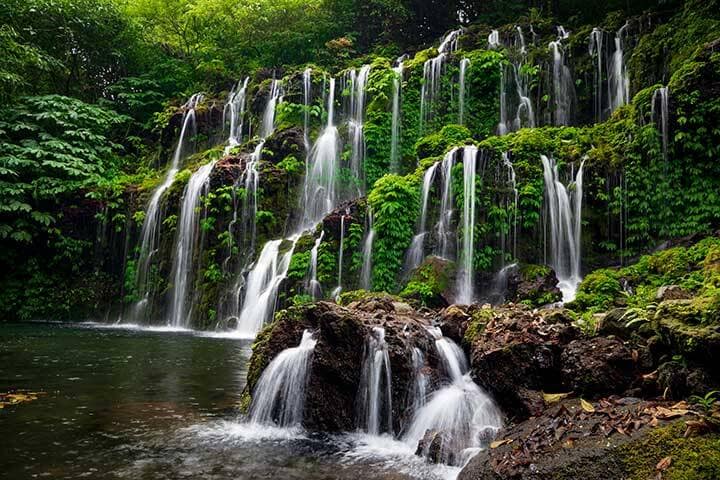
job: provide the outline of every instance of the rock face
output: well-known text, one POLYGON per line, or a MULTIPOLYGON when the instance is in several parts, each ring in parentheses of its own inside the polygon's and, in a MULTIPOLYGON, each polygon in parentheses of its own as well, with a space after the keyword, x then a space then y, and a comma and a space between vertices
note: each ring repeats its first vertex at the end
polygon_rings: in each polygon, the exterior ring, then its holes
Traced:
POLYGON ((283 350, 297 345, 305 328, 314 331, 317 342, 313 357, 304 410, 304 427, 311 431, 336 432, 355 430, 358 426, 357 412, 358 390, 361 380, 366 341, 373 327, 384 327, 392 374, 392 415, 394 432, 399 433, 410 420, 415 371, 412 359, 412 347, 420 348, 425 354, 426 364, 424 370, 432 385, 438 382, 440 365, 434 346, 434 339, 427 329, 430 320, 389 296, 373 295, 352 303, 346 307, 327 302, 291 308, 278 314, 276 321, 260 334, 254 346, 245 394, 251 394, 262 371, 273 358, 283 350))
POLYGON ((630 387, 636 376, 635 365, 631 352, 620 340, 602 337, 574 340, 565 347, 561 355, 561 372, 563 385, 569 390, 579 394, 591 396, 600 394, 621 393, 630 387))
POLYGON ((557 302, 562 301, 562 294, 560 290, 557 286, 558 282, 555 272, 550 267, 535 265, 524 265, 519 268, 515 268, 509 273, 507 281, 507 296, 506 298, 514 302, 527 302, 531 305, 536 306, 540 306, 557 302))

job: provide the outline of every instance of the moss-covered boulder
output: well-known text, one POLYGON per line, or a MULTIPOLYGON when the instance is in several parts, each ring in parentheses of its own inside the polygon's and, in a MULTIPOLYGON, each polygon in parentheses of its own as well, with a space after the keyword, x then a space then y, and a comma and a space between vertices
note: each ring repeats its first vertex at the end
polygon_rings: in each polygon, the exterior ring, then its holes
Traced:
POLYGON ((414 300, 425 306, 432 308, 441 308, 449 305, 453 300, 454 294, 453 289, 456 270, 455 263, 437 256, 429 256, 423 262, 411 275, 407 285, 400 295, 405 298, 414 300))

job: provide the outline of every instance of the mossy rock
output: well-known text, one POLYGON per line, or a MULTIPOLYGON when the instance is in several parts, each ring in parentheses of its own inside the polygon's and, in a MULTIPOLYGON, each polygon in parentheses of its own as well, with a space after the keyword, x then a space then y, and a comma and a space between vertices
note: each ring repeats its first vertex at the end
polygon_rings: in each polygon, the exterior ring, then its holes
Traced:
POLYGON ((453 280, 456 272, 454 262, 449 261, 436 256, 432 256, 425 259, 423 263, 414 271, 407 285, 400 295, 404 298, 415 300, 428 307, 435 308, 439 308, 444 307, 450 304, 452 300, 452 291, 453 280))
POLYGON ((656 313, 655 320, 658 332, 663 340, 673 351, 691 360, 718 371, 720 367, 717 363, 717 355, 720 350, 720 326, 716 324, 703 324, 703 317, 705 313, 698 306, 696 300, 676 300, 661 303, 656 313))

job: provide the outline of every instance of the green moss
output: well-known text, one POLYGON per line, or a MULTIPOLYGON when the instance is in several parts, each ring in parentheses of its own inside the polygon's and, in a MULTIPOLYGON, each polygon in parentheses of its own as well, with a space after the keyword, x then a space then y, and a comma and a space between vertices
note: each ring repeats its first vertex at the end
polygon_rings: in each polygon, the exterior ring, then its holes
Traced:
POLYGON ((662 478, 668 480, 714 480, 720 477, 720 437, 716 434, 684 438, 683 434, 685 430, 684 422, 678 422, 672 425, 656 429, 637 441, 618 447, 618 454, 628 474, 628 480, 645 480, 649 478, 654 478, 657 472, 656 466, 664 457, 671 457, 672 461, 668 469, 662 474, 662 478))
POLYGON ((474 310, 472 315, 472 319, 468 325, 463 340, 466 345, 471 345, 480 334, 484 331, 485 327, 494 317, 494 311, 491 309, 483 309, 474 310))
POLYGON ((462 145, 471 140, 472 136, 468 128, 461 125, 445 125, 440 131, 428 135, 417 141, 415 148, 417 158, 425 158, 443 155, 449 149, 455 146, 462 145))
POLYGON ((422 305, 432 307, 438 307, 443 305, 442 296, 448 289, 450 278, 455 266, 450 262, 444 262, 437 258, 431 257, 414 272, 408 284, 400 294, 401 297, 419 300, 422 305))

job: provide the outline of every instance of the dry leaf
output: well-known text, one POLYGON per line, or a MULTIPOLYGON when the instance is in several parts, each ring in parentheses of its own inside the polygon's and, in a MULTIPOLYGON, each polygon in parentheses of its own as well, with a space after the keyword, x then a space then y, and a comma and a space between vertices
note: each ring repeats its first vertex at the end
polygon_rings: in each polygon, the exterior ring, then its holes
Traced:
POLYGON ((545 402, 549 404, 558 402, 564 399, 570 395, 570 393, 555 393, 551 394, 543 392, 543 398, 545 402))
POLYGON ((655 468, 659 471, 663 471, 667 470, 670 466, 672 462, 672 457, 668 456, 659 461, 655 468))
POLYGON ((493 449, 499 448, 500 446, 511 443, 514 441, 511 439, 503 439, 505 440, 494 441, 490 444, 490 448, 493 449))
POLYGON ((583 410, 589 413, 594 413, 595 409, 593 405, 589 402, 583 399, 580 399, 581 406, 583 410))

